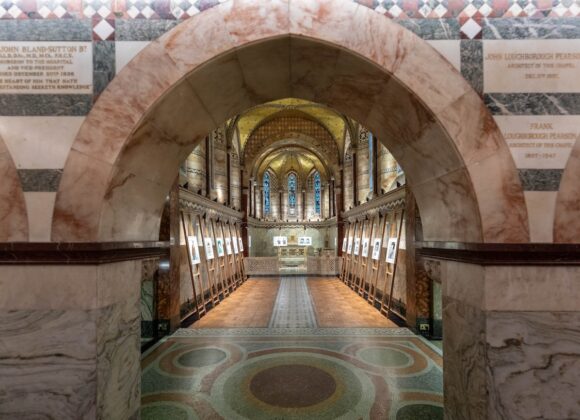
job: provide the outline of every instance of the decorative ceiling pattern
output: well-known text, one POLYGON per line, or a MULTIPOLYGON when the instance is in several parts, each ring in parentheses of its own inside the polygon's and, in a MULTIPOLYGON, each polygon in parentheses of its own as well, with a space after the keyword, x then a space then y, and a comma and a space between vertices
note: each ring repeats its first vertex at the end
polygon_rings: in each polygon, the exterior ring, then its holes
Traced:
POLYGON ((237 128, 239 135, 241 147, 244 149, 250 137, 255 129, 269 119, 275 118, 277 114, 291 114, 293 110, 297 114, 301 114, 306 118, 316 121, 325 128, 341 150, 343 151, 345 130, 346 126, 344 117, 332 109, 320 104, 304 100, 292 98, 288 98, 271 102, 250 109, 239 117, 237 123, 237 128))
POLYGON ((328 130, 317 121, 305 118, 303 115, 293 113, 289 114, 284 114, 268 120, 255 128, 250 135, 245 145, 243 153, 243 163, 250 164, 258 156, 259 152, 281 140, 306 137, 310 138, 318 150, 332 160, 340 161, 339 152, 341 149, 337 147, 337 143, 328 130))
POLYGON ((282 179, 290 172, 296 172, 301 184, 305 183, 307 178, 314 169, 318 170, 325 179, 328 176, 326 167, 321 161, 318 156, 311 152, 300 148, 291 147, 277 150, 267 155, 258 168, 258 175, 260 179, 264 172, 268 169, 275 174, 278 179, 282 179))

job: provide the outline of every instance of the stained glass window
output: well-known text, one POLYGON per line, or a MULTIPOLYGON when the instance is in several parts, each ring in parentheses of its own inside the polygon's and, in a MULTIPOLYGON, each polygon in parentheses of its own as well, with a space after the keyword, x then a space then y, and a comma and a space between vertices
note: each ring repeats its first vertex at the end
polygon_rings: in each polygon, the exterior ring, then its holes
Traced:
POLYGON ((266 172, 263 177, 263 183, 264 205, 264 215, 269 215, 271 211, 270 192, 270 176, 268 172, 266 172))
POLYGON ((314 193, 315 213, 317 214, 321 214, 321 178, 319 172, 315 172, 314 177, 314 193))
POLYGON ((296 174, 292 173, 288 175, 288 204, 290 209, 294 209, 296 206, 296 199, 297 179, 296 174))

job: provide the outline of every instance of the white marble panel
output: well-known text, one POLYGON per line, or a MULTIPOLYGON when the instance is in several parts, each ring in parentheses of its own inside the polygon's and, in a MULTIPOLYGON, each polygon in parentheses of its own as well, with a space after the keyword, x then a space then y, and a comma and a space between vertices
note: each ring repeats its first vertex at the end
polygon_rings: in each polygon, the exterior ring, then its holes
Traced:
POLYGON ((52 218, 56 196, 56 192, 25 192, 24 196, 26 204, 29 224, 29 241, 34 242, 50 242, 51 227, 52 223, 52 218))
POLYGON ((574 39, 542 40, 483 40, 484 66, 484 91, 497 93, 538 92, 580 92, 580 43, 574 39))
POLYGON ((151 42, 149 41, 117 41, 115 44, 115 69, 117 74, 143 49, 151 42))
POLYGON ((61 117, 0 116, 0 136, 5 142, 18 169, 59 169, 63 168, 72 144, 85 117, 59 116, 61 117))
POLYGON ((96 281, 97 268, 93 266, 70 265, 66 267, 53 265, 45 266, 38 265, 30 266, 23 266, 1 265, 0 270, 0 307, 4 310, 57 310, 92 309, 97 306, 96 281))
POLYGON ((557 191, 525 191, 524 195, 528 212, 530 232, 530 238, 531 242, 540 242, 549 243, 553 241, 554 220, 557 195, 557 191))
POLYGON ((430 40, 426 41, 441 54, 448 61, 460 72, 461 67, 460 40, 430 40))
POLYGON ((580 116, 575 116, 498 116, 494 117, 510 149, 517 167, 521 169, 564 169, 573 147, 580 134, 580 116))
POLYGON ((580 267, 570 266, 517 266, 513 267, 501 266, 490 266, 485 268, 486 273, 485 288, 485 310, 493 311, 578 311, 580 299, 580 288, 578 288, 578 280, 580 276, 580 267))

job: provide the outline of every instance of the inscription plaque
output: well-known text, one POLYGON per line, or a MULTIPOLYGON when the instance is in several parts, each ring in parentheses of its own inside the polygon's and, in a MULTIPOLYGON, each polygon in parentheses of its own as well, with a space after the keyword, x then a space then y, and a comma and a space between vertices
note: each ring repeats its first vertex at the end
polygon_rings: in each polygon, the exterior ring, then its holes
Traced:
POLYGON ((485 40, 483 44, 484 66, 484 88, 485 92, 502 93, 539 93, 580 92, 580 43, 576 40, 516 40, 512 41, 498 40, 485 40))
POLYGON ((92 94, 93 88, 92 44, 88 42, 0 42, 0 93, 9 94, 92 94))
POLYGON ((573 147, 580 134, 580 116, 496 116, 495 119, 510 149, 516 165, 519 169, 564 169, 573 147))

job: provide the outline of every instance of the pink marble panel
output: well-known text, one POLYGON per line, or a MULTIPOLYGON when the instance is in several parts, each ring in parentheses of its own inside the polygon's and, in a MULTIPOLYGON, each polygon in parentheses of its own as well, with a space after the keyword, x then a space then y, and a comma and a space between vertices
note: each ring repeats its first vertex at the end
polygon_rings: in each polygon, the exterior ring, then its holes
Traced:
POLYGON ((214 121, 219 124, 248 108, 259 103, 254 96, 247 88, 242 70, 242 67, 235 52, 223 55, 213 60, 207 65, 201 67, 187 77, 186 81, 192 86, 194 91, 204 105, 214 121))
POLYGON ((226 27, 224 19, 224 6, 218 6, 204 12, 202 17, 195 17, 186 22, 179 25, 159 38, 158 41, 163 47, 166 53, 176 64, 182 74, 186 74, 195 69, 209 60, 226 52, 234 49, 234 43, 226 27))
POLYGON ((217 128, 218 124, 214 121, 204 105, 188 83, 180 83, 173 88, 156 104, 153 112, 149 112, 145 120, 155 127, 173 142, 180 146, 192 147, 196 144, 200 137, 205 137, 208 133, 217 128))
POLYGON ((247 89, 252 93, 252 97, 257 101, 262 103, 291 96, 290 75, 290 36, 286 36, 259 43, 254 43, 237 50, 238 59, 241 65, 244 78, 247 89))
POLYGON ((443 176, 414 186, 413 190, 421 215, 423 227, 424 240, 432 241, 482 242, 482 225, 479 217, 477 203, 469 177, 465 169, 459 169, 443 176))
POLYGON ((2 139, 0 139, 0 198, 0 233, 0 241, 28 241, 28 224, 27 211, 23 193, 19 177, 13 160, 2 139))
POLYGON ((359 7, 356 11, 356 15, 352 20, 356 22, 356 30, 352 30, 343 45, 350 50, 353 51, 379 66, 390 73, 394 73, 398 68, 407 55, 413 53, 417 43, 425 42, 417 37, 411 32, 399 25, 365 7, 359 7))
POLYGON ((290 33, 294 35, 299 35, 313 38, 338 45, 346 45, 348 39, 355 30, 355 21, 353 17, 360 6, 352 2, 332 0, 321 0, 317 1, 305 0, 290 0, 290 33))
POLYGON ((560 183, 560 189, 557 196, 556 211, 554 226, 554 242, 561 243, 580 243, 580 138, 576 142, 568 161, 560 183))
POLYGON ((484 242, 512 243, 522 243, 529 242, 529 231, 528 218, 522 186, 511 155, 504 144, 498 152, 479 162, 470 164, 467 168, 479 206, 479 210, 482 222, 484 242))
POLYGON ((99 227, 99 239, 103 241, 114 241, 119 239, 140 241, 153 240, 158 240, 160 219, 166 197, 169 193, 170 185, 161 185, 145 178, 116 167, 113 176, 105 195, 99 227))
POLYGON ((73 149, 85 154, 97 157, 110 163, 114 163, 118 155, 136 124, 159 98, 168 89, 182 77, 181 73, 167 54, 160 43, 154 42, 147 47, 128 64, 110 84, 97 101, 90 114, 91 118, 85 120, 73 145, 73 149))
POLYGON ((493 118, 479 96, 472 89, 468 91, 436 115, 438 119, 454 142, 466 165, 483 160, 493 154, 507 152, 499 146, 505 143, 502 135, 493 118))
POLYGON ((289 8, 290 0, 270 0, 266 2, 258 0, 230 0, 218 8, 223 15, 226 25, 231 37, 236 45, 242 45, 250 42, 257 41, 272 37, 288 34, 290 25, 289 12, 289 8))
MULTIPOLYGON (((391 77, 378 67, 347 51, 341 51, 336 62, 331 84, 327 88, 320 91, 317 97, 317 101, 339 110, 352 118, 364 123, 368 118, 375 102, 389 81, 391 77)), ((317 68, 316 61, 310 67, 317 68)))
MULTIPOLYGON (((119 159, 116 166, 136 176, 145 178, 152 182, 161 183, 167 183, 167 189, 169 189, 177 174, 176 168, 185 160, 193 148, 193 141, 188 145, 184 146, 175 141, 173 137, 166 134, 153 127, 148 121, 144 121, 137 129, 131 138, 130 142, 125 149, 119 159), (163 156, 164 161, 164 165, 159 165, 160 156, 163 156)), ((202 140, 198 136, 197 141, 202 140)))
POLYGON ((292 37, 290 47, 290 63, 292 96, 295 97, 315 101, 321 95, 323 91, 331 86, 333 82, 335 69, 340 53, 340 49, 315 42, 311 40, 298 37, 292 37))
POLYGON ((54 211, 52 229, 52 242, 69 241, 85 242, 97 240, 100 215, 106 191, 109 185, 112 168, 111 164, 81 153, 75 150, 71 150, 60 184, 54 211))

